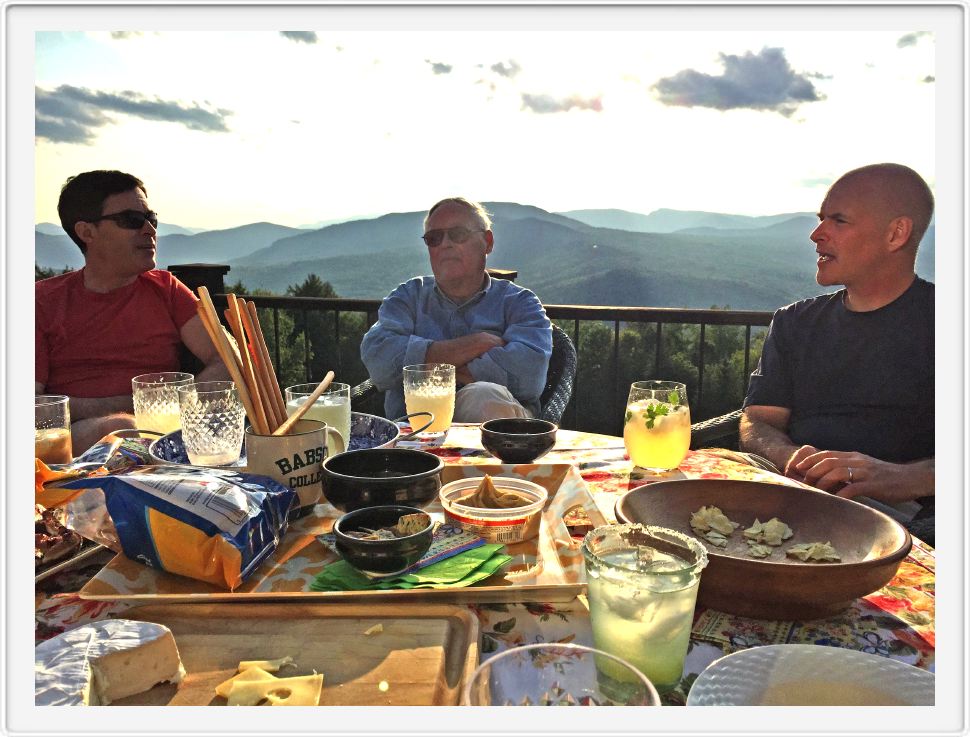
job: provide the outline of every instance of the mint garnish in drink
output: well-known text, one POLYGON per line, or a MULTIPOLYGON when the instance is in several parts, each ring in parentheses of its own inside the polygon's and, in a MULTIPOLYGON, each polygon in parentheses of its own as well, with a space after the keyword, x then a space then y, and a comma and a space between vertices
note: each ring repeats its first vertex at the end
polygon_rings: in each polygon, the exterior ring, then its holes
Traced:
POLYGON ((681 404, 680 403, 679 393, 676 391, 672 391, 669 396, 669 400, 670 404, 675 405, 681 404))
POLYGON ((660 403, 648 405, 642 415, 646 422, 646 429, 653 429, 655 421, 658 417, 668 415, 670 410, 668 405, 660 403))

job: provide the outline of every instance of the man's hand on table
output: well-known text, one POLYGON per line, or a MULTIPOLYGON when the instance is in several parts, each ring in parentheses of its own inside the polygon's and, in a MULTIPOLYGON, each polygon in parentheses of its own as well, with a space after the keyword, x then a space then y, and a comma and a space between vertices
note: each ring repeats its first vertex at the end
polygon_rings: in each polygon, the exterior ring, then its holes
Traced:
POLYGON ((863 496, 889 503, 904 502, 935 494, 935 458, 906 464, 889 463, 858 452, 828 451, 817 451, 806 455, 801 452, 811 446, 803 446, 791 457, 785 474, 822 490, 832 492, 841 497, 848 498, 863 496))

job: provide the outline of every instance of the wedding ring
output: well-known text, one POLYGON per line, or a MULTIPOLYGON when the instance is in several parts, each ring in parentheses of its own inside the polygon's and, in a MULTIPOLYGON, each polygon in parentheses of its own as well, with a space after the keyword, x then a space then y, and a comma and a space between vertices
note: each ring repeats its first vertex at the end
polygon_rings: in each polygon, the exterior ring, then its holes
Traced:
POLYGON ((847 467, 848 473, 848 479, 847 483, 849 484, 853 483, 853 470, 851 467, 847 467))

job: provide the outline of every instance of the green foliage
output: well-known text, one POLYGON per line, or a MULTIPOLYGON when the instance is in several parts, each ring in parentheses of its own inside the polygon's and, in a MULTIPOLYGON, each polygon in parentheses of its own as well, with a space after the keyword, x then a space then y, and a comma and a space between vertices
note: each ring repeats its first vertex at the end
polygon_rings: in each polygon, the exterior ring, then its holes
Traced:
POLYGON ((72 267, 66 266, 60 270, 52 268, 42 267, 35 263, 35 282, 44 279, 73 271, 72 267))

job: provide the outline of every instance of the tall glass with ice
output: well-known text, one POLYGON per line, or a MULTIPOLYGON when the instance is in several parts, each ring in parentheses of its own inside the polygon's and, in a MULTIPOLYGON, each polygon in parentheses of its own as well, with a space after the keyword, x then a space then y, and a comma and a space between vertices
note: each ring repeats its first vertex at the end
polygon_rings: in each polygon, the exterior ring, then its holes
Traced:
POLYGON ((587 575, 589 610, 595 647, 627 660, 646 675, 660 693, 672 690, 680 681, 688 646, 701 571, 707 564, 707 550, 696 540, 680 532, 661 527, 632 524, 600 526, 586 535, 582 548, 587 575))
POLYGON ((73 462, 69 397, 65 395, 35 395, 35 457, 49 464, 67 464, 73 462))
MULTIPOLYGON (((303 418, 318 420, 325 423, 336 430, 344 441, 344 447, 349 448, 351 429, 351 401, 350 397, 351 385, 344 383, 332 382, 311 407, 304 413, 303 418)), ((294 414, 298 408, 302 406, 317 388, 318 383, 294 385, 285 389, 287 416, 294 414)))
POLYGON ((631 386, 625 414, 623 435, 625 447, 634 464, 648 470, 661 471, 677 468, 686 456, 690 445, 691 424, 686 387, 683 383, 651 380, 634 382, 631 386))
POLYGON ((140 430, 151 430, 164 435, 180 429, 180 409, 177 391, 179 387, 186 386, 194 382, 194 374, 182 372, 156 372, 137 376, 132 379, 132 394, 136 428, 140 430))
POLYGON ((436 363, 411 365, 403 367, 403 386, 406 408, 409 415, 421 412, 431 412, 435 420, 423 431, 423 435, 444 433, 450 428, 454 414, 456 385, 455 380, 455 365, 436 363))

